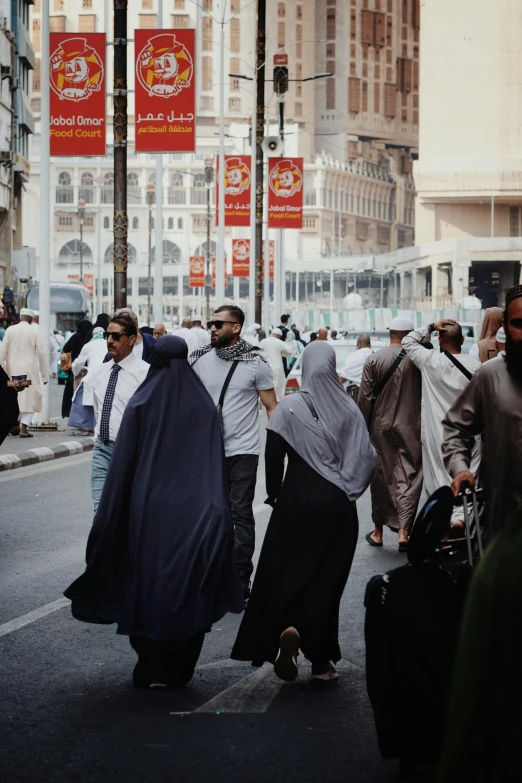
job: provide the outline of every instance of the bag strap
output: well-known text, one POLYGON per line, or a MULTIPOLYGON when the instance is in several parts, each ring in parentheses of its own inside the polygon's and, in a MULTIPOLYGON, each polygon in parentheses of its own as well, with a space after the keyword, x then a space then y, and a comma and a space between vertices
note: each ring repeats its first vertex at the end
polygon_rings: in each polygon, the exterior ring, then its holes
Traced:
POLYGON ((381 380, 379 384, 375 387, 371 400, 370 420, 376 402, 378 398, 393 375, 403 360, 406 356, 406 352, 403 348, 391 366, 381 380))
POLYGON ((239 359, 232 362, 221 391, 217 406, 220 409, 222 409, 225 395, 230 383, 234 373, 239 365, 239 359))
POLYGON ((473 379, 473 374, 456 359, 454 355, 445 350, 444 354, 465 377, 469 380, 473 379))
POLYGON ((300 391, 299 393, 302 398, 305 402, 311 413, 314 419, 319 423, 319 418, 314 406, 311 396, 308 392, 300 391))

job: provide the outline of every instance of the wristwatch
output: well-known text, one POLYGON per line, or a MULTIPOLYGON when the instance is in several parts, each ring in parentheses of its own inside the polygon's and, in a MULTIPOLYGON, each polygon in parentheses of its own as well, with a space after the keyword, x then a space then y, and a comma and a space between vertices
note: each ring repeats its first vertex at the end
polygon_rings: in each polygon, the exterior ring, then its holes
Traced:
POLYGON ((434 331, 435 329, 435 323, 432 323, 428 325, 428 329, 430 333, 434 331))

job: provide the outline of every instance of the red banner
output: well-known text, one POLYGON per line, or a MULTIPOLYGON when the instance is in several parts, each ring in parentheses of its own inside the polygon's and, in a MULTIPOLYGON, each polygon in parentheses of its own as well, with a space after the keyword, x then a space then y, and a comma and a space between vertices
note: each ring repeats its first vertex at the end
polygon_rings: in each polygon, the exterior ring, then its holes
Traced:
POLYGON ((72 34, 68 33, 50 33, 50 154, 54 156, 104 156, 106 152, 106 114, 105 55, 106 49, 105 34, 101 33, 72 34))
MULTIPOLYGON (((251 156, 225 155, 225 175, 224 179, 225 195, 225 226, 250 226, 250 220, 251 156)), ((216 226, 219 220, 219 157, 216 181, 216 226)))
POLYGON ((137 152, 194 152, 196 148, 195 99, 195 77, 194 73, 195 51, 195 29, 148 30, 140 29, 135 31, 136 72, 135 87, 135 148, 137 152))
POLYGON ((234 239, 232 242, 232 273, 234 277, 250 277, 250 239, 234 239))
POLYGON ((303 158, 281 158, 273 157, 268 159, 268 178, 269 182, 268 203, 268 228, 287 228, 302 229, 303 199, 303 158))
MULTIPOLYGON (((269 240, 269 275, 270 279, 274 279, 275 253, 275 244, 274 240, 269 240)), ((267 242, 263 241, 262 263, 263 277, 264 280, 265 262, 265 248, 267 242)))
MULTIPOLYGON (((216 289, 216 257, 212 257, 211 262, 212 260, 212 288, 216 289)), ((228 278, 226 266, 226 260, 225 258, 224 281, 224 287, 226 291, 228 284, 228 278)))
POLYGON ((83 277, 83 282, 84 286, 88 289, 92 297, 94 294, 94 275, 91 273, 86 273, 83 277))
POLYGON ((189 282, 189 286, 194 288, 199 287, 205 287, 205 256, 190 256, 189 282))

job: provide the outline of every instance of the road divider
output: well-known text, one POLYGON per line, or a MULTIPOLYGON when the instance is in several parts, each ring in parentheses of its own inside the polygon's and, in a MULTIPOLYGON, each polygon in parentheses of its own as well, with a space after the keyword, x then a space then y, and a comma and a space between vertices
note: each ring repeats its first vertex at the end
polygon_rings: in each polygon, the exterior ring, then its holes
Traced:
POLYGON ((71 441, 60 443, 50 447, 37 447, 23 452, 0 455, 0 472, 31 465, 63 457, 79 454, 93 449, 94 443, 94 437, 88 437, 81 441, 71 441))

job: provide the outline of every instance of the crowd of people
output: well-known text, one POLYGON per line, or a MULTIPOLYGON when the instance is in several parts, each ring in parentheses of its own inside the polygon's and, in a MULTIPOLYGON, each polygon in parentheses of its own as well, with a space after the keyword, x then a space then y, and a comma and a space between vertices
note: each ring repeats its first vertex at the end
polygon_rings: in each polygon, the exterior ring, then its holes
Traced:
MULTIPOLYGON (((405 552, 421 499, 445 484, 457 495, 464 485, 485 487, 484 539, 488 544, 505 529, 522 506, 522 285, 507 291, 505 308, 487 312, 476 350, 464 355, 461 325, 447 318, 418 329, 408 318, 397 316, 389 325, 390 346, 374 353, 369 337, 363 334, 341 368, 336 366, 335 332, 299 333, 286 314, 267 337, 257 323, 246 329, 243 310, 230 304, 217 308, 205 330, 200 321, 185 321, 170 336, 162 323, 149 330, 139 329, 136 315, 128 308, 81 323, 61 350, 72 355, 62 412, 80 433, 95 433, 91 478, 94 523, 87 543, 87 568, 66 591, 75 617, 86 622, 116 623, 118 632, 129 637, 138 659, 132 680, 137 687, 181 687, 191 679, 207 632, 227 612, 245 612, 230 656, 258 666, 269 660, 280 679, 295 680, 299 651, 311 664, 311 679, 328 682, 337 680, 339 606, 353 560, 358 534, 357 500, 370 486, 373 528, 364 535, 370 547, 382 547, 385 528, 396 533, 399 551, 405 552), (268 419, 265 460, 267 504, 273 507, 253 584, 255 536, 254 501, 260 451, 260 404, 268 419), (302 352, 300 393, 284 397, 285 376, 302 352)), ((19 325, 9 327, 0 346, 2 381, 28 375, 32 386, 8 391, 10 402, 18 392, 20 437, 25 437, 49 372, 41 361, 40 333, 31 326, 31 311, 22 311, 19 325)), ((463 509, 456 506, 450 524, 463 525, 463 509)))

